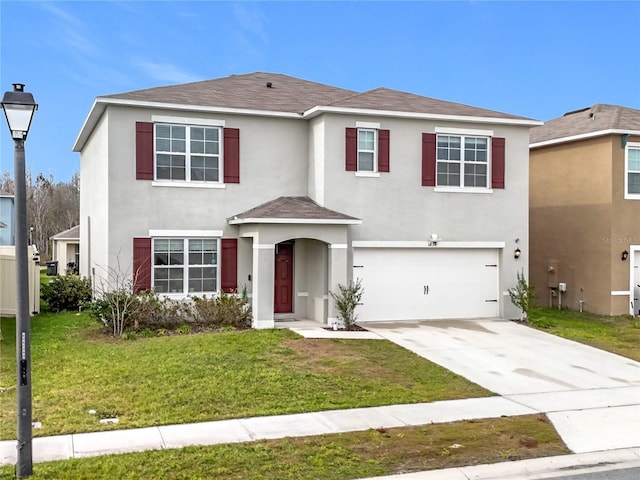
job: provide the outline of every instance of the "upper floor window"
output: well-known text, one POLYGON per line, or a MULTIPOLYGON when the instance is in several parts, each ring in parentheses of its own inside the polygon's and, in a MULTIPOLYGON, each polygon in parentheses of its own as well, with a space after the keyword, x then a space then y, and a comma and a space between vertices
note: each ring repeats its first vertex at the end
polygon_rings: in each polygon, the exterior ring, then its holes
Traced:
POLYGON ((187 126, 183 125, 155 124, 155 156, 156 160, 155 175, 156 180, 171 180, 201 182, 220 182, 222 169, 221 160, 221 127, 187 126))
POLYGON ((625 190, 625 198, 634 199, 640 199, 640 143, 633 143, 629 142, 626 146, 625 153, 625 181, 626 185, 625 190))
POLYGON ((436 186, 457 187, 471 187, 488 188, 488 164, 489 158, 488 151, 489 139, 485 137, 449 135, 437 135, 437 144, 436 186))
POLYGON ((225 188, 225 184, 240 182, 240 131, 236 128, 223 127, 225 122, 205 119, 199 124, 180 123, 180 118, 168 117, 153 118, 155 122, 136 122, 136 180, 156 180, 158 185, 165 186, 216 188, 225 188))
POLYGON ((358 160, 357 171, 372 172, 378 171, 377 170, 376 129, 358 129, 358 160))
POLYGON ((366 122, 356 122, 356 128, 350 127, 346 127, 346 137, 345 142, 346 148, 345 167, 346 171, 352 171, 356 173, 356 176, 375 177, 379 177, 379 172, 390 172, 390 131, 386 129, 380 129, 380 125, 376 123, 366 122))

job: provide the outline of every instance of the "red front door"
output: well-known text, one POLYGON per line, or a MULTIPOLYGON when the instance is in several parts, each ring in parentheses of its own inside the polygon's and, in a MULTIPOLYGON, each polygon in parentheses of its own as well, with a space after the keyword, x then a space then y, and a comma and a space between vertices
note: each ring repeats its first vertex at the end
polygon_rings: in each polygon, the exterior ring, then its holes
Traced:
POLYGON ((293 243, 281 243, 276 245, 275 264, 274 295, 274 313, 291 313, 293 310, 292 298, 293 282, 293 243))

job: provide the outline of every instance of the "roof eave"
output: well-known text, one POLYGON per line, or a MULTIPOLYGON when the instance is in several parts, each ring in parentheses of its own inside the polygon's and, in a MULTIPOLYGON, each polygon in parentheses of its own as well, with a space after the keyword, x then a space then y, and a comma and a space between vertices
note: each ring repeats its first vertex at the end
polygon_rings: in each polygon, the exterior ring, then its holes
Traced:
POLYGON ((79 152, 83 149, 85 144, 103 113, 109 105, 137 107, 156 109, 167 109, 171 110, 210 113, 220 113, 244 115, 265 116, 283 118, 301 119, 300 113, 289 112, 222 107, 197 105, 191 105, 171 103, 146 101, 126 99, 102 97, 97 97, 89 113, 74 144, 73 149, 74 152, 79 152))
POLYGON ((316 106, 303 113, 303 118, 307 119, 315 117, 324 113, 351 114, 405 118, 427 120, 439 120, 478 123, 515 125, 531 127, 536 126, 542 126, 544 122, 530 119, 508 118, 486 117, 459 115, 435 114, 431 113, 368 109, 326 106, 316 106))
POLYGON ((254 224, 307 224, 330 225, 358 225, 362 224, 362 220, 358 219, 319 219, 297 218, 232 218, 227 221, 231 225, 254 224))
POLYGON ((583 140, 613 134, 619 134, 640 135, 640 130, 610 129, 606 129, 597 131, 552 139, 533 143, 530 143, 529 148, 531 149, 554 145, 564 143, 583 140))

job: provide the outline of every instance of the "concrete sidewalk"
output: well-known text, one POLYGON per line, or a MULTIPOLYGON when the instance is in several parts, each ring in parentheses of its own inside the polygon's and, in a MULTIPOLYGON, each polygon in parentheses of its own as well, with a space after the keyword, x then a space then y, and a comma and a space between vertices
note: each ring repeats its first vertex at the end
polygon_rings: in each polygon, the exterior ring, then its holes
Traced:
MULTIPOLYGON (((33 438, 33 461, 38 462, 119 453, 182 447, 193 445, 207 445, 248 442, 257 440, 307 436, 365 430, 380 427, 388 428, 450 422, 459 420, 533 414, 537 411, 513 401, 496 396, 492 397, 437 402, 328 411, 276 416, 257 417, 209 422, 150 427, 137 429, 107 431, 33 438)), ((0 441, 0 464, 11 464, 16 462, 16 441, 0 441)))

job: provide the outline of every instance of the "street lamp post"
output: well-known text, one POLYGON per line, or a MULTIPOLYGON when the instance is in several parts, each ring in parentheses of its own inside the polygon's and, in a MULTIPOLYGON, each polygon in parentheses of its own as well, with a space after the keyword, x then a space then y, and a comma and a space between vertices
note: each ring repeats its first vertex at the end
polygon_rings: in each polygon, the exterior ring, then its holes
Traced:
POLYGON ((17 451, 16 478, 25 478, 33 475, 32 454, 32 404, 31 391, 29 285, 28 273, 26 195, 25 166, 25 155, 24 146, 34 113, 37 107, 32 94, 24 91, 24 84, 13 84, 14 90, 5 92, 2 101, 2 105, 14 144, 15 223, 15 245, 17 294, 16 315, 17 401, 17 451))

